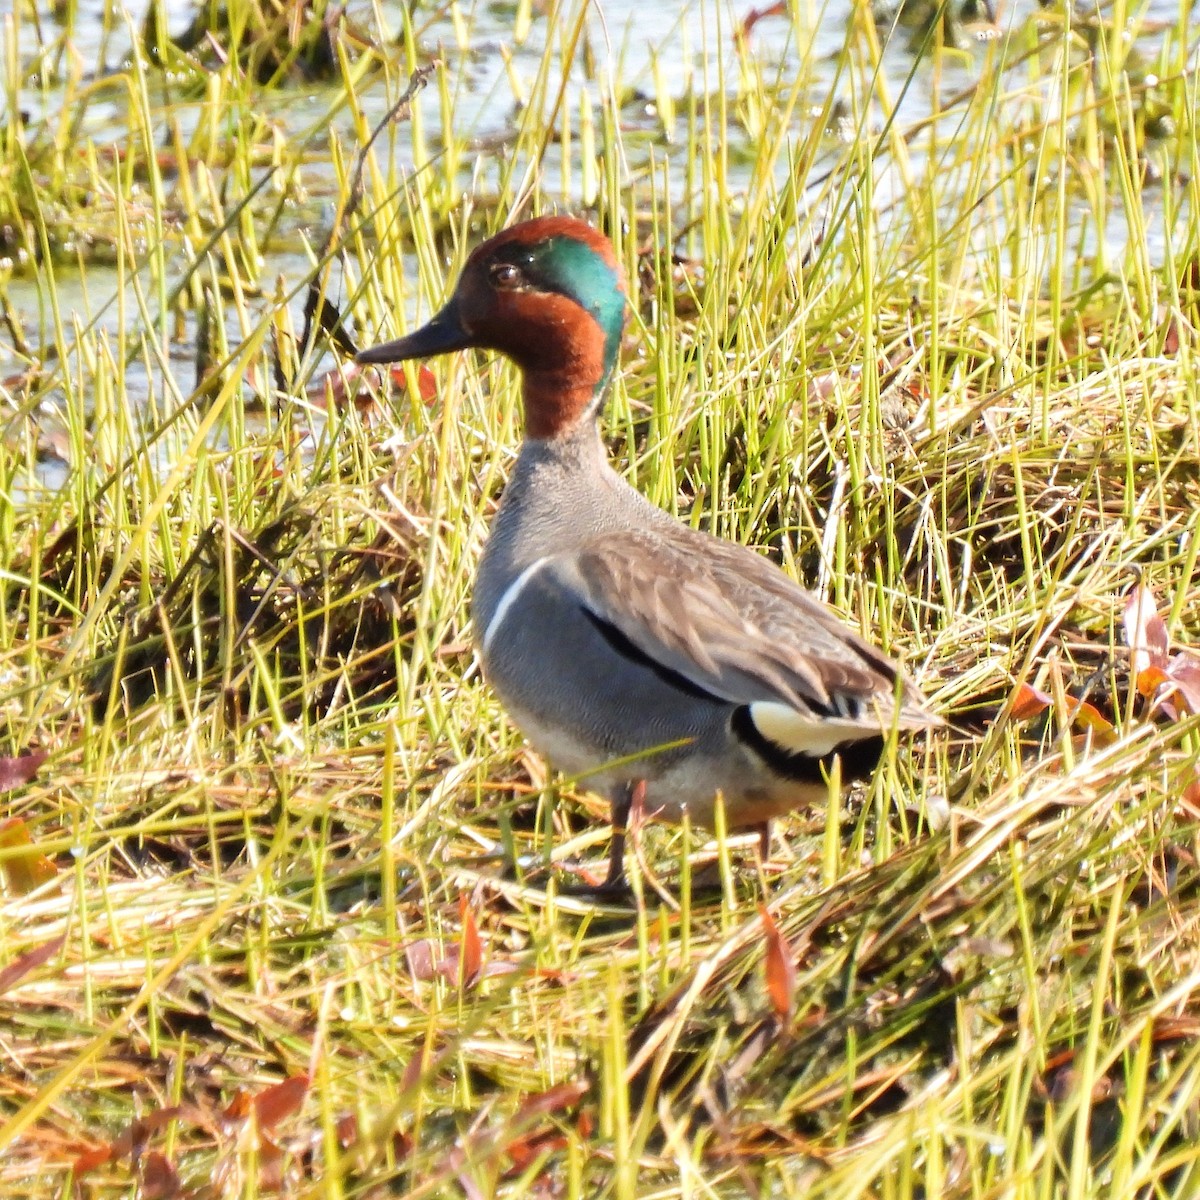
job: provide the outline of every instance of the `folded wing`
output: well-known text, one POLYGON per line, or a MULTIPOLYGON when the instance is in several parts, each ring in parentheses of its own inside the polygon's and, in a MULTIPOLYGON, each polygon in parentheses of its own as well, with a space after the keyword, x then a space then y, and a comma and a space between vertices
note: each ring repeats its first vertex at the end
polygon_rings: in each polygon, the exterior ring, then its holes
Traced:
POLYGON ((761 556, 740 546, 672 525, 670 538, 655 530, 604 534, 570 555, 555 555, 544 567, 605 633, 612 647, 670 676, 681 688, 697 690, 747 709, 763 737, 792 753, 825 754, 838 745, 891 728, 920 729, 941 724, 895 662, 860 638, 833 613, 761 556))

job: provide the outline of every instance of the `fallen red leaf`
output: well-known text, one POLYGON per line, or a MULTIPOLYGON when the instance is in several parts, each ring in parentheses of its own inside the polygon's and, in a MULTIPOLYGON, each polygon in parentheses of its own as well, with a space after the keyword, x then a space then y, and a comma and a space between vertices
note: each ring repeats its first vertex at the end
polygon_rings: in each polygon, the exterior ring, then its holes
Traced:
POLYGON ((1169 683, 1169 676, 1159 666, 1148 666, 1135 673, 1135 680, 1137 691, 1144 697, 1151 697, 1165 684, 1169 683))
MULTIPOLYGON (((1077 701, 1068 694, 1066 698, 1067 710, 1065 716, 1070 723, 1093 731, 1102 738, 1115 736, 1114 725, 1094 706, 1086 701, 1077 701)), ((1021 683, 1015 691, 1011 709, 1013 720, 1028 720, 1052 707, 1053 699, 1051 695, 1026 683, 1021 683)))
POLYGON ((511 1161, 512 1166, 506 1175, 523 1173, 538 1156, 566 1148, 568 1141, 566 1136, 556 1130, 542 1130, 516 1138, 505 1146, 505 1151, 511 1161))
POLYGON ((787 943, 767 908, 760 904, 759 909, 766 939, 765 975, 767 992, 775 1014, 781 1023, 786 1023, 792 1012, 796 982, 796 967, 787 943))
POLYGON ((522 1102, 517 1112, 517 1117, 525 1119, 538 1115, 547 1115, 573 1107, 586 1095, 589 1089, 588 1082, 581 1080, 574 1080, 557 1085, 545 1091, 528 1096, 522 1102))
MULTIPOLYGON (((374 368, 364 369, 352 364, 344 364, 315 379, 306 391, 307 399, 315 408, 326 409, 330 401, 335 409, 343 409, 350 399, 351 383, 358 380, 358 386, 354 393, 354 403, 362 415, 369 415, 379 402, 379 376, 374 368)), ((428 366, 421 364, 416 367, 417 388, 420 399, 427 404, 437 398, 437 379, 428 366)), ((408 392, 407 374, 403 364, 386 369, 386 381, 391 391, 398 393, 408 392)))
POLYGON ((181 1193, 181 1182, 178 1174, 170 1160, 159 1151, 150 1151, 140 1159, 140 1200, 170 1200, 181 1193))
MULTIPOLYGON (((419 364, 416 371, 419 397, 426 403, 432 402, 437 397, 437 383, 435 375, 429 367, 424 364, 419 364)), ((391 369, 390 376, 393 387, 402 391, 407 390, 407 377, 403 367, 397 366, 391 369)))
POLYGON ((0 791, 5 791, 30 782, 36 775, 38 770, 48 757, 48 751, 36 751, 14 757, 0 757, 0 791))
POLYGON ((60 952, 67 938, 63 935, 39 945, 20 955, 0 971, 0 994, 4 993, 32 970, 48 961, 60 952))
POLYGON ((755 25, 764 18, 770 16, 787 14, 787 4, 782 0, 778 0, 760 9, 752 9, 743 20, 739 30, 739 38, 748 39, 755 25))
POLYGON ((174 1120, 182 1118, 195 1118, 196 1110, 189 1106, 180 1105, 153 1110, 133 1121, 113 1139, 102 1145, 87 1147, 78 1153, 73 1162, 73 1170, 77 1180, 96 1167, 125 1157, 140 1160, 149 1137, 153 1132, 174 1120))
POLYGON ((271 1129, 300 1108, 312 1083, 308 1074, 297 1074, 267 1088, 252 1098, 252 1105, 258 1126, 262 1130, 271 1129))

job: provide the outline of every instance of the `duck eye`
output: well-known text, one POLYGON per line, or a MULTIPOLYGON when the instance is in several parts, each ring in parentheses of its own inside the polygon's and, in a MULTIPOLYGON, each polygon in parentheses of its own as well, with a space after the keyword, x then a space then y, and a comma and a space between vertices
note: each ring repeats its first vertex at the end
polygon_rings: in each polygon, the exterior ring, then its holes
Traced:
POLYGON ((494 287, 503 290, 511 290, 521 287, 524 281, 522 272, 515 264, 501 262, 493 265, 490 272, 490 278, 494 287))

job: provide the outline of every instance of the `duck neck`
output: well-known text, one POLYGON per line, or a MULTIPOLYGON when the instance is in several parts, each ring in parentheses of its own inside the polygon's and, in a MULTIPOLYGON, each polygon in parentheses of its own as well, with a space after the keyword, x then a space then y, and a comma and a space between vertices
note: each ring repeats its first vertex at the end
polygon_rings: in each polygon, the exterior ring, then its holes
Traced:
POLYGON ((568 368, 554 371, 526 371, 523 380, 523 396, 526 438, 540 441, 574 437, 582 430, 595 432, 606 389, 607 377, 600 380, 581 379, 578 373, 568 368))

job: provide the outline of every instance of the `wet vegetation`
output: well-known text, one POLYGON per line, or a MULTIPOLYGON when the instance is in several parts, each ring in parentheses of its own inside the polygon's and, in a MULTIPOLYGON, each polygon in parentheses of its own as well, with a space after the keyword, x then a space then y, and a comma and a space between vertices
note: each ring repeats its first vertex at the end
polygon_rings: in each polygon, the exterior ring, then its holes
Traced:
POLYGON ((811 12, 803 6, 681 5, 679 22, 607 4, 349 6, 248 1, 84 12, 68 1, 50 11, 18 4, 0 26, 6 95, 0 118, 0 1117, 0 1186, 6 1196, 420 1196, 1187 1197, 1200 1181, 1199 841, 1200 587, 1200 164, 1194 46, 1184 12, 1114 6, 811 12), (613 238, 634 298, 606 432, 614 456, 646 495, 690 522, 760 547, 907 662, 952 730, 892 748, 872 785, 780 823, 765 865, 748 840, 650 824, 634 831, 629 902, 600 904, 577 886, 602 874, 608 834, 597 799, 548 773, 507 722, 470 655, 469 578, 520 434, 513 371, 480 355, 366 373, 348 366, 356 346, 394 335, 434 309, 475 241, 520 216, 558 209, 584 214, 613 238))

